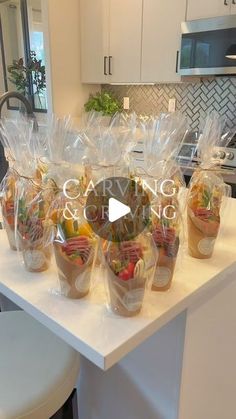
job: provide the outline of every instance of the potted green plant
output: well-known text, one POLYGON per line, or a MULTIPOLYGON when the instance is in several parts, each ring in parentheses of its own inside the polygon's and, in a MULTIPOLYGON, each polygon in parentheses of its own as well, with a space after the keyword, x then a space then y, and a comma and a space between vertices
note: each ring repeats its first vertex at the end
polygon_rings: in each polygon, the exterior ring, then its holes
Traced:
POLYGON ((24 59, 14 60, 12 64, 8 66, 9 81, 15 85, 16 89, 30 100, 30 82, 32 82, 33 87, 34 95, 36 95, 41 108, 43 108, 41 101, 40 95, 46 87, 46 82, 45 67, 42 63, 42 60, 38 60, 35 52, 31 50, 30 57, 25 64, 24 59))
POLYGON ((122 110, 122 106, 118 99, 117 99, 109 93, 104 91, 97 93, 93 95, 93 94, 90 95, 88 100, 85 104, 84 106, 86 112, 95 111, 102 113, 103 116, 107 116, 111 117, 117 112, 121 112, 122 110))

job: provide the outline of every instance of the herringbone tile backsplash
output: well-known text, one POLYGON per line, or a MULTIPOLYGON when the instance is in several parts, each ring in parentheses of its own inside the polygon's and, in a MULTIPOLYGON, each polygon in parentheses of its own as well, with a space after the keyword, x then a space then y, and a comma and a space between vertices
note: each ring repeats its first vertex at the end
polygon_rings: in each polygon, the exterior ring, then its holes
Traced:
POLYGON ((230 128, 236 126, 236 77, 224 77, 211 80, 204 80, 200 82, 192 83, 164 84, 160 84, 152 86, 148 85, 129 85, 125 86, 117 85, 104 85, 103 89, 111 92, 122 101, 124 96, 130 97, 130 109, 139 114, 156 114, 168 111, 168 102, 169 98, 176 98, 176 109, 185 114, 188 118, 190 126, 193 130, 198 129, 200 123, 206 115, 208 111, 216 110, 222 115, 227 115, 227 124, 230 128))

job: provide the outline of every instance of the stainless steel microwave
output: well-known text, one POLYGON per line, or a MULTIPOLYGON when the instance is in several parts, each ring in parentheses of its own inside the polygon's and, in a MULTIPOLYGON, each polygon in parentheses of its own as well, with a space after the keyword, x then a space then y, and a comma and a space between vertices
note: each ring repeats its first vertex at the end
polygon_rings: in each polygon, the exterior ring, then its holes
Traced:
POLYGON ((180 64, 179 73, 183 76, 193 76, 222 75, 236 75, 236 15, 229 15, 231 16, 226 16, 208 19, 203 19, 183 22, 181 25, 182 33, 181 45, 180 64))

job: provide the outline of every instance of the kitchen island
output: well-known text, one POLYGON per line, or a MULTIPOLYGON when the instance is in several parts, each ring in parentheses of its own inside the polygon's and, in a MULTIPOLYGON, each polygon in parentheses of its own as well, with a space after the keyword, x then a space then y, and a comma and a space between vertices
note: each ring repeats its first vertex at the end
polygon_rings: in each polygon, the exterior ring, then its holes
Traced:
POLYGON ((38 274, 26 272, 21 264, 15 252, 9 250, 4 232, 0 234, 1 249, 0 254, 1 265, 0 292, 6 296, 72 346, 81 354, 81 374, 79 386, 80 419, 118 419, 122 418, 137 419, 177 419, 178 412, 185 334, 186 319, 189 309, 196 304, 200 306, 202 300, 209 300, 236 279, 236 224, 235 220, 236 200, 228 199, 220 233, 215 248, 214 256, 209 260, 197 260, 188 256, 185 246, 178 258, 173 285, 167 293, 151 293, 140 315, 133 318, 121 318, 107 311, 102 269, 96 269, 94 276, 94 289, 89 296, 81 300, 69 300, 60 295, 55 264, 46 272, 38 274))

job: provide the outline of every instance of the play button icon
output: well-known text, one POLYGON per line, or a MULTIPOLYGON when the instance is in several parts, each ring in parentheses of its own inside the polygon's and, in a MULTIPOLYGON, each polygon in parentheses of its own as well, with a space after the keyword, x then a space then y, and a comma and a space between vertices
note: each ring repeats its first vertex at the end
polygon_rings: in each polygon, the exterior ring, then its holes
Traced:
POLYGON ((104 179, 91 188, 88 194, 84 211, 84 216, 88 222, 95 234, 106 240, 119 242, 132 240, 146 228, 150 219, 150 205, 147 193, 140 184, 132 179, 121 177, 112 177, 104 179))
POLYGON ((130 207, 122 203, 116 199, 114 198, 109 198, 108 217, 110 222, 114 222, 123 217, 131 212, 131 211, 130 207))

